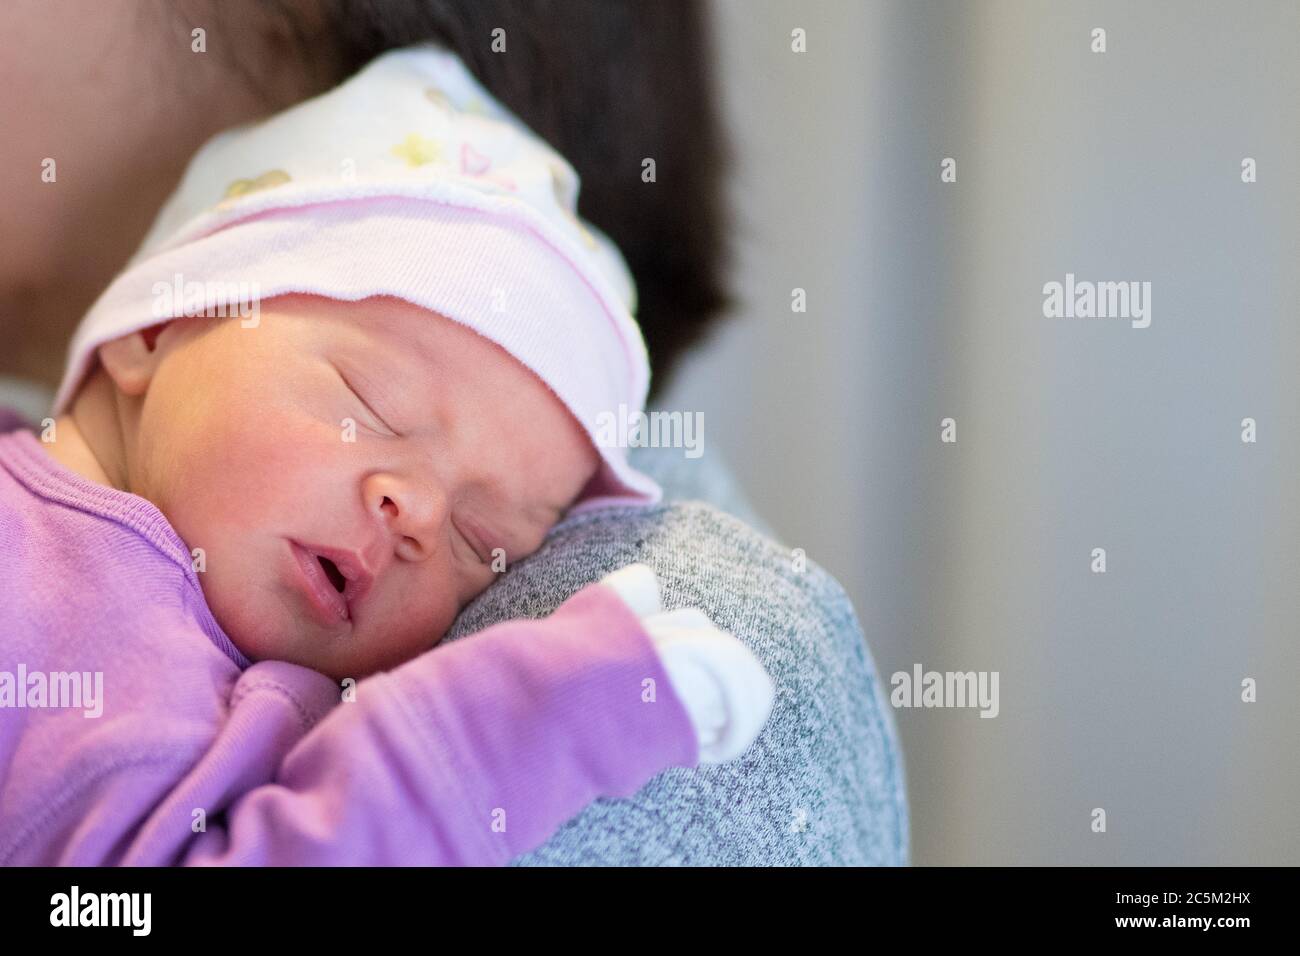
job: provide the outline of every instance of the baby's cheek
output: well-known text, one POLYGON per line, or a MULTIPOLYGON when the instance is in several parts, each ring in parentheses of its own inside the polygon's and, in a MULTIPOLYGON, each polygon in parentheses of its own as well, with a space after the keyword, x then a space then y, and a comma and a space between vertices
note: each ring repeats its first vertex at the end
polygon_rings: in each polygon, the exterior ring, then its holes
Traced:
POLYGON ((396 667, 435 647, 451 628, 458 610, 454 597, 447 599, 451 592, 442 585, 434 583, 420 597, 388 603, 382 608, 371 608, 372 619, 357 647, 359 656, 352 665, 368 672, 396 667))
POLYGON ((190 489, 197 492, 211 510, 228 520, 232 529, 306 531, 301 525, 304 517, 315 516, 319 521, 325 502, 317 500, 329 485, 326 476, 336 451, 314 428, 296 428, 289 424, 247 420, 236 422, 214 422, 207 435, 199 438, 205 453, 193 457, 185 480, 190 489))

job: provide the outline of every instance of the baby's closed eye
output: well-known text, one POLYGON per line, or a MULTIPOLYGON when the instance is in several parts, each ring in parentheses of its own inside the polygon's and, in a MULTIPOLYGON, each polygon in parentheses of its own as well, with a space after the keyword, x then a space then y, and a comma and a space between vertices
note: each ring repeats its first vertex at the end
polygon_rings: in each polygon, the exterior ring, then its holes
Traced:
POLYGON ((455 533, 465 544, 469 550, 473 553, 480 563, 485 565, 491 563, 491 548, 486 546, 473 532, 472 527, 468 532, 462 529, 463 522, 453 517, 451 522, 455 533))

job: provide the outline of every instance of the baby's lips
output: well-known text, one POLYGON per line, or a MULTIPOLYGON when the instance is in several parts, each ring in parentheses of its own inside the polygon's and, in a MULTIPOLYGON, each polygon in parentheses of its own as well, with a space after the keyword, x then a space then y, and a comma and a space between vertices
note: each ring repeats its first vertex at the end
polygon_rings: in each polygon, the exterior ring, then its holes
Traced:
POLYGON ((323 557, 334 563, 347 582, 342 593, 352 616, 361 601, 373 586, 374 576, 359 552, 328 547, 324 545, 303 543, 303 547, 317 557, 323 557))

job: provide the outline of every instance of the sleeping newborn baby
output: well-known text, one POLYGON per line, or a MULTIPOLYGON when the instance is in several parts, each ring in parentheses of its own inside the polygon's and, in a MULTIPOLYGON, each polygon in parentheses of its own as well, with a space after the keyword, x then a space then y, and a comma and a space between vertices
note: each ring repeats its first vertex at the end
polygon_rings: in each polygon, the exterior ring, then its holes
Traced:
POLYGON ((200 577, 207 603, 233 642, 252 660, 275 659, 304 664, 340 680, 390 668, 429 648, 466 604, 494 580, 493 554, 501 568, 537 549, 549 529, 595 474, 600 457, 573 417, 540 380, 493 342, 457 323, 395 298, 371 298, 355 303, 294 294, 264 304, 257 329, 242 328, 239 318, 186 318, 100 346, 100 364, 44 448, 70 469, 156 503, 185 543, 203 550, 205 569, 200 577))
POLYGON ((773 683, 749 650, 694 609, 663 610, 652 570, 633 564, 579 591, 545 619, 508 621, 447 647, 434 648, 460 611, 510 565, 535 551, 561 516, 612 505, 653 505, 660 490, 617 449, 595 441, 599 414, 644 405, 649 373, 630 279, 615 247, 576 214, 577 178, 567 163, 487 94, 453 55, 427 46, 385 55, 337 89, 263 123, 218 137, 200 151, 139 252, 81 322, 53 414, 38 431, 0 426, 0 864, 324 863, 503 863, 537 846, 596 797, 629 795, 664 768, 735 759, 753 742, 772 708, 773 683))

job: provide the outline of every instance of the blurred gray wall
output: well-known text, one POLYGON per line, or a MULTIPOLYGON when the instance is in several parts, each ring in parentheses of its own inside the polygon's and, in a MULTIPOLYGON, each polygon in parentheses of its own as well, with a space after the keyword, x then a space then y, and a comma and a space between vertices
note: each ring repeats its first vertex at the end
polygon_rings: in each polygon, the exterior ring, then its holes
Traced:
POLYGON ((837 575, 853 599, 883 678, 919 663, 932 670, 999 670, 1001 714, 991 721, 970 710, 898 710, 913 813, 915 863, 1300 864, 1300 372, 1300 3, 797 2, 719 0, 716 11, 721 87, 739 158, 734 180, 739 316, 694 356, 660 405, 705 413, 707 448, 722 453, 779 537, 837 575), (1135 330, 1127 320, 1044 318, 1042 286, 1070 272, 1080 279, 1152 282, 1152 325, 1135 330), (956 418, 958 443, 941 444, 939 421, 956 418), (1256 158, 1259 182, 1241 183, 1241 159, 1256 158), (1107 53, 1090 52, 1091 28, 1107 29, 1107 53), (957 183, 940 183, 942 158, 957 159, 957 183), (1258 442, 1242 444, 1241 419, 1258 420, 1258 442), (790 52, 792 28, 807 30, 807 53, 790 52), (1090 571, 1092 548, 1107 549, 1107 573, 1090 571), (1107 810, 1107 833, 1090 832, 1092 808, 1107 810), (807 289, 808 312, 791 312, 792 288, 807 289), (1258 702, 1241 702, 1241 680, 1257 679, 1258 702))

